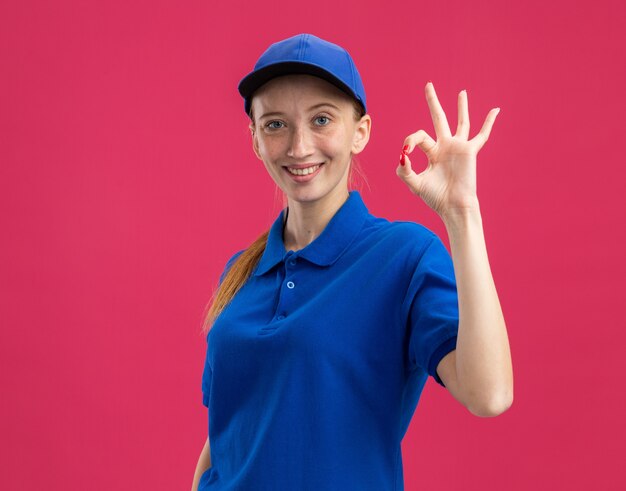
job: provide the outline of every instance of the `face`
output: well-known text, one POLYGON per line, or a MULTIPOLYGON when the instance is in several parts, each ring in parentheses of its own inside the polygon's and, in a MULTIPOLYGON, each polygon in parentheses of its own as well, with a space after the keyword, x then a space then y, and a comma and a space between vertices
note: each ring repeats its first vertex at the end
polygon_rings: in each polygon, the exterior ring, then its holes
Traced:
POLYGON ((356 122, 352 98, 333 85, 317 77, 297 74, 278 77, 269 81, 256 91, 251 103, 254 120, 250 125, 255 153, 264 164, 271 177, 287 196, 289 201, 312 202, 339 195, 346 195, 349 170, 352 155, 360 153, 364 148, 369 138, 371 121, 368 114, 356 122))

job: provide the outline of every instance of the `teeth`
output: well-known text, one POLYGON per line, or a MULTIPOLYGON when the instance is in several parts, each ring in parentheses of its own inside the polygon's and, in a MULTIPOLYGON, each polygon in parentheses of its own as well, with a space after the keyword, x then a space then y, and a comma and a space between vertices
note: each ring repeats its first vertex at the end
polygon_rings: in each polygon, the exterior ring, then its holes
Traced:
POLYGON ((307 175, 312 173, 316 171, 320 166, 320 164, 314 166, 303 169, 293 169, 288 167, 287 170, 291 173, 295 175, 307 175))

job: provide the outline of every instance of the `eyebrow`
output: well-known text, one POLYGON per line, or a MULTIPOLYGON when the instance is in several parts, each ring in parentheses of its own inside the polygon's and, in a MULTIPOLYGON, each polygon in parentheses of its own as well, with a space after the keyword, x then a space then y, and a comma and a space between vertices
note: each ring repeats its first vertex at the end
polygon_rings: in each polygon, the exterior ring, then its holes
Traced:
MULTIPOLYGON (((314 110, 315 109, 325 106, 331 107, 337 110, 338 111, 340 111, 340 108, 333 104, 328 102, 324 102, 324 103, 317 104, 312 106, 308 109, 309 112, 314 110)), ((284 114, 280 112, 267 112, 269 113, 265 113, 258 118, 260 119, 272 116, 280 116, 284 114)))

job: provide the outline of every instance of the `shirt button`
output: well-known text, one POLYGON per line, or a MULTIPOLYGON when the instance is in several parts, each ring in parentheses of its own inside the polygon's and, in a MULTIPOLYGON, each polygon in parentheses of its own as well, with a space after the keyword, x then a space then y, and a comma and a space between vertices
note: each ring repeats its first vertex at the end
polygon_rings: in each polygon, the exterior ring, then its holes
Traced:
POLYGON ((295 266, 296 265, 296 261, 295 259, 291 259, 289 262, 289 263, 291 266, 295 266))
POLYGON ((277 316, 278 321, 279 320, 283 320, 285 317, 286 316, 281 314, 277 316))
POLYGON ((290 289, 293 289, 295 286, 294 282, 290 281, 287 283, 287 287, 290 289))

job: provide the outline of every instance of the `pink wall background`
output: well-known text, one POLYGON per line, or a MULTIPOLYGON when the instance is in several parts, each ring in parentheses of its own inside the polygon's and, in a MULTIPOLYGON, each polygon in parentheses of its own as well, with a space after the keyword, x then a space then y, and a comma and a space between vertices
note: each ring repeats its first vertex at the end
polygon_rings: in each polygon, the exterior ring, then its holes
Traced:
POLYGON ((227 258, 267 229, 282 206, 272 181, 253 154, 237 84, 270 42, 308 31, 347 47, 364 77, 373 124, 372 140, 360 160, 370 182, 360 190, 371 212, 385 218, 419 221, 447 240, 442 222, 394 174, 403 137, 422 127, 434 135, 423 88, 432 79, 452 128, 456 128, 456 95, 467 88, 473 138, 491 107, 502 107, 489 140, 478 156, 478 188, 492 269, 508 325, 515 370, 515 402, 509 411, 496 418, 475 418, 432 380, 428 383, 403 444, 406 490, 553 490, 626 489, 623 461, 626 450, 624 371, 626 367, 624 310, 626 183, 624 164, 625 2, 461 1, 365 3, 324 1, 307 4, 287 2, 62 1, 18 1, 0 3, 0 337, 0 488, 32 490, 188 490, 208 426, 200 386, 206 344, 200 332, 203 310, 227 258))

